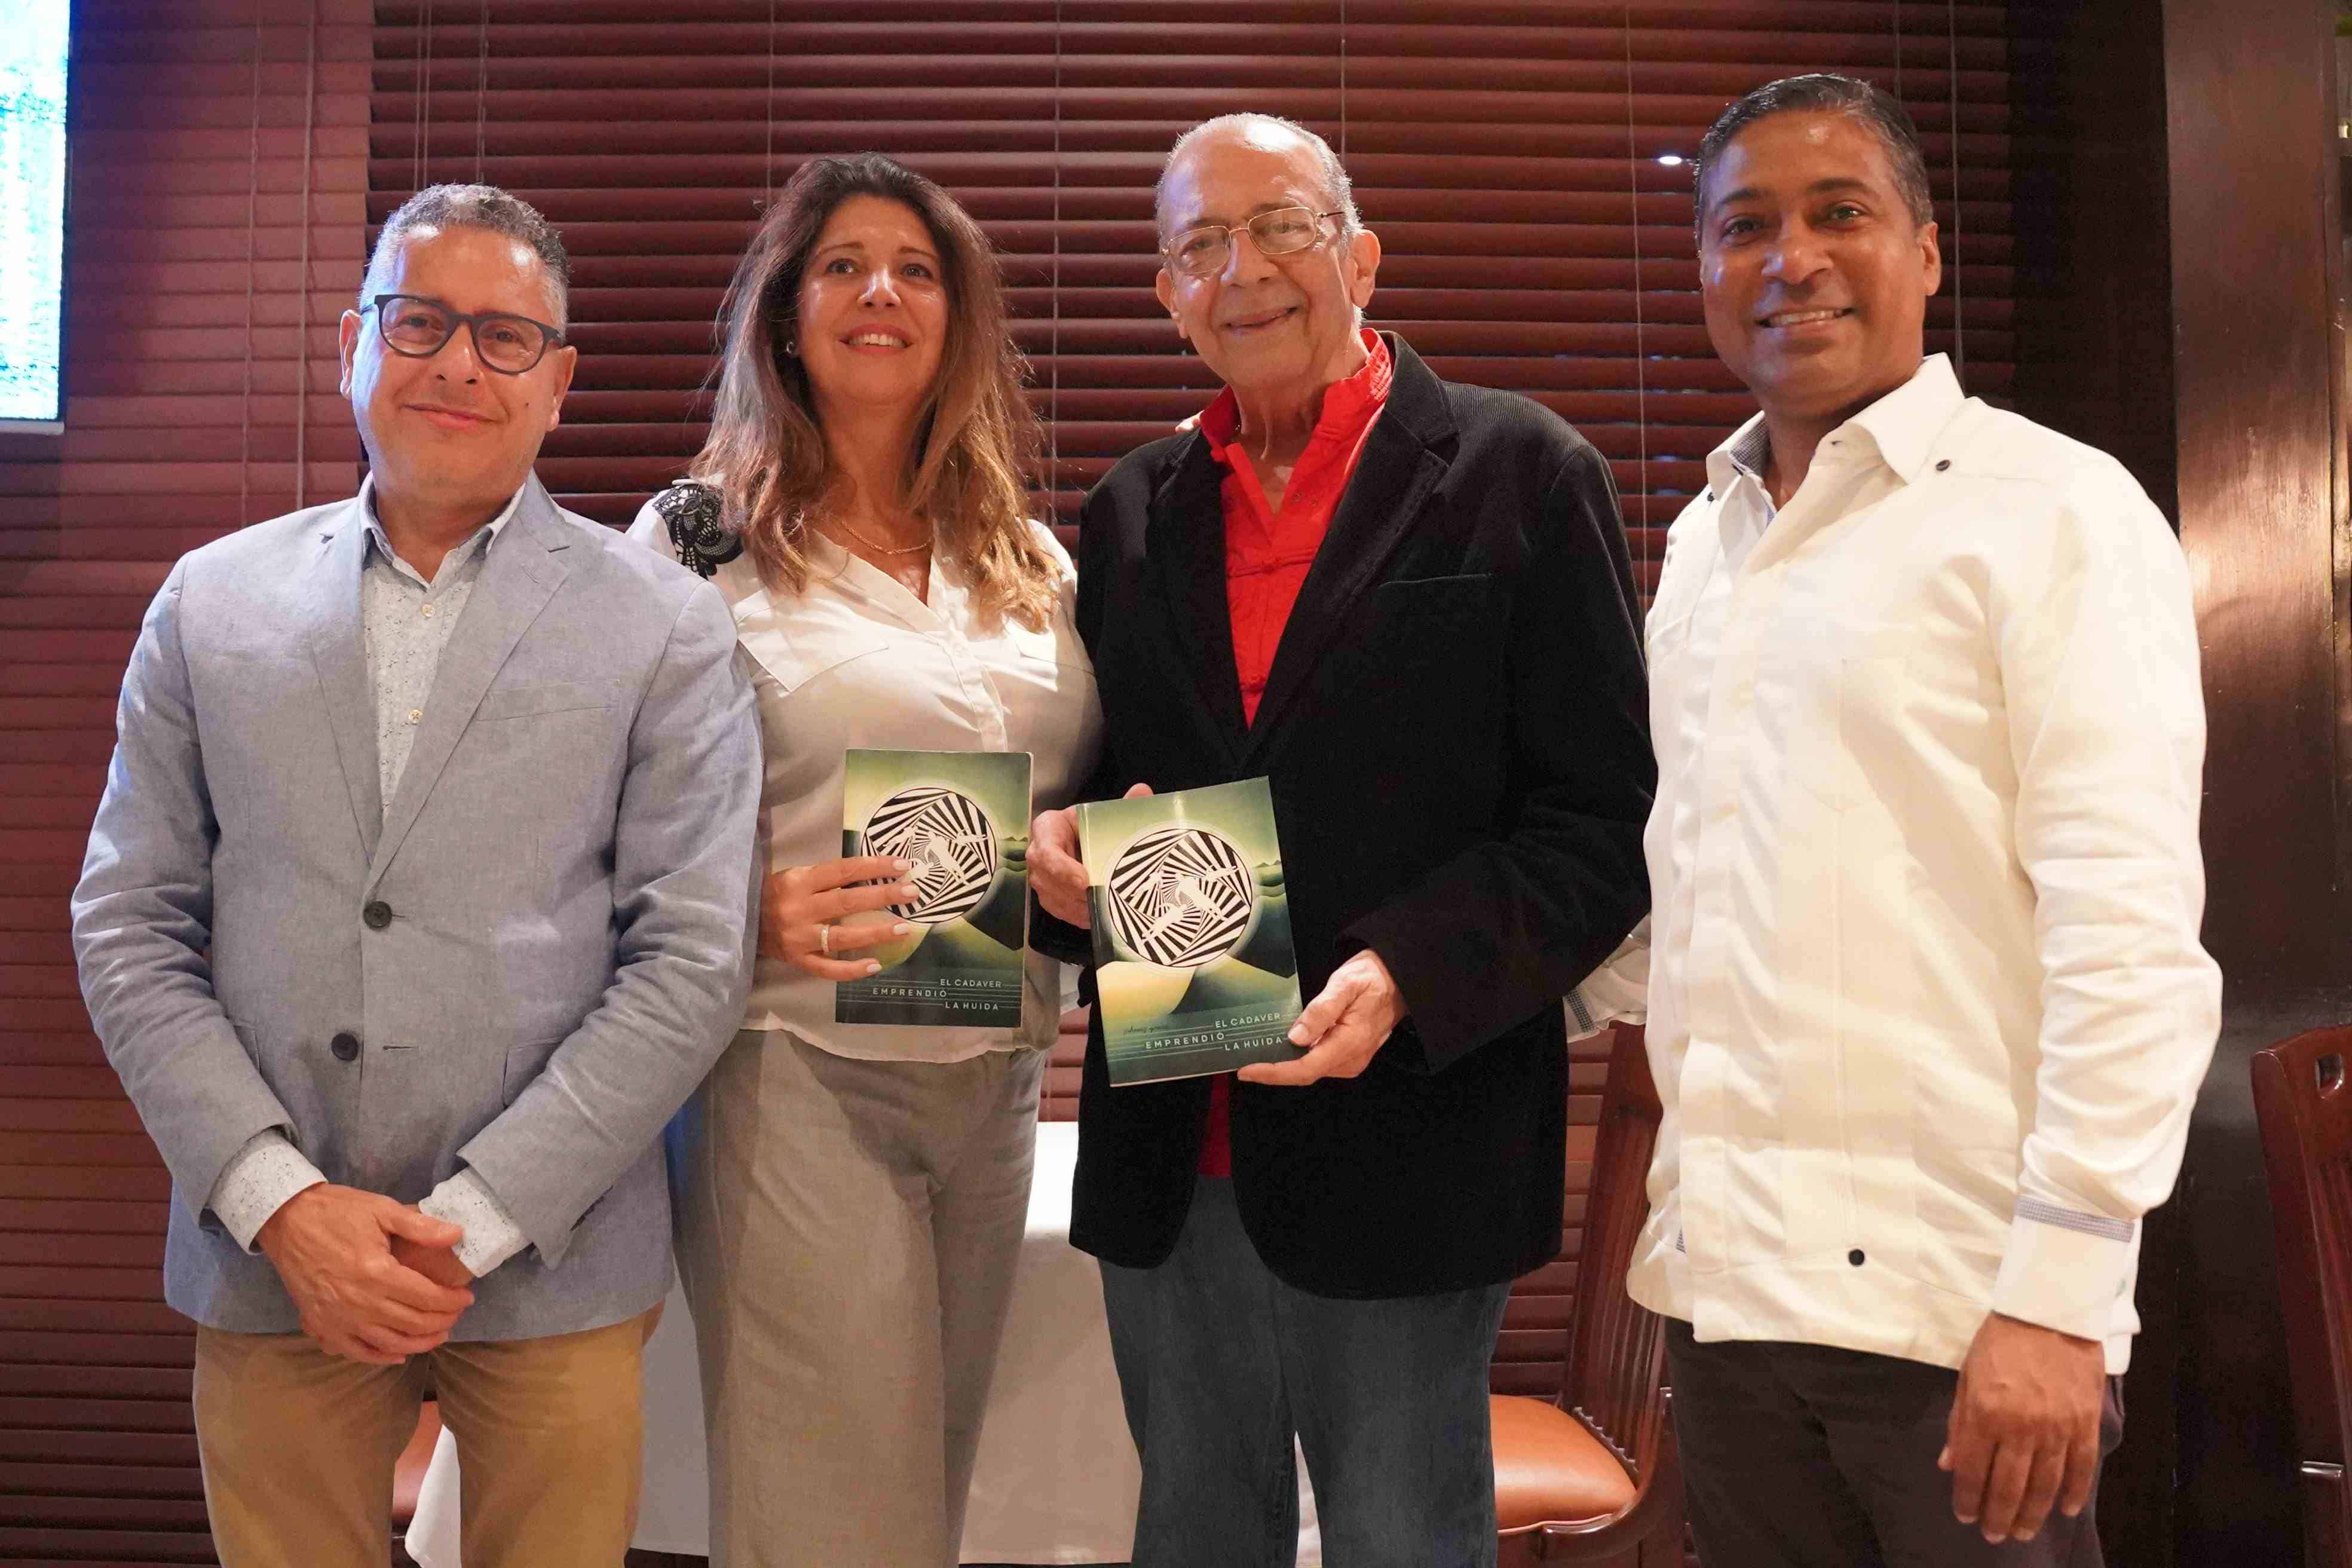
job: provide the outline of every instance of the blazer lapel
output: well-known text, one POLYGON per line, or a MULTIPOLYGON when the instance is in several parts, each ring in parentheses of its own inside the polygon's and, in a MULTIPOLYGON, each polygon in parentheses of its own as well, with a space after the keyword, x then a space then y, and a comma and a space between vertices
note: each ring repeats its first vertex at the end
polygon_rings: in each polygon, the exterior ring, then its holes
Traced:
POLYGON ((493 543, 457 626, 441 654, 421 726, 384 816, 383 832, 372 858, 368 883, 371 889, 398 851, 493 679, 527 629, 568 574, 559 557, 570 543, 551 499, 533 477, 514 516, 493 543))
POLYGON ((364 859, 373 859, 381 826, 380 763, 375 732, 376 704, 363 645, 361 580, 369 544, 363 499, 356 498, 320 521, 312 548, 316 550, 301 589, 300 631, 314 664, 364 859))
POLYGON ((1168 654, 1186 669, 1210 730, 1225 746, 1229 761, 1239 757, 1244 737, 1244 719, 1233 645, 1221 485, 1223 473, 1197 432, 1181 447, 1168 476, 1150 503, 1145 542, 1175 637, 1168 654))
POLYGON ((1449 465, 1433 447, 1454 433, 1441 383, 1400 339, 1386 337, 1395 363, 1389 401, 1365 441, 1364 448, 1284 629, 1242 760, 1245 769, 1257 768, 1287 709, 1306 683, 1355 604, 1380 579, 1383 566, 1409 532, 1429 494, 1449 465))

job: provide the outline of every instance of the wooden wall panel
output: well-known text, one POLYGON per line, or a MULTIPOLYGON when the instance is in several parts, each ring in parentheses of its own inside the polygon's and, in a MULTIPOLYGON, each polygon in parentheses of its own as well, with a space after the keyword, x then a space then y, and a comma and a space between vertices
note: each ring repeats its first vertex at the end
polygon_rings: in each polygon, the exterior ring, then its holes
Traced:
POLYGON ((2172 1228, 2179 1252, 2178 1563, 2297 1563, 2302 1545, 2290 1406, 2295 1378, 2315 1373, 2287 1364, 2264 1173, 2250 1093, 2248 1057, 2305 1028, 2352 1022, 2352 846, 2343 831, 2352 777, 2339 721, 2347 701, 2347 582, 2343 218, 2332 0, 2284 0, 2253 8, 2220 0, 2165 0, 2164 19, 2180 526, 2197 585, 2210 726, 2204 837, 2210 889, 2205 937, 2227 974, 2222 1037, 2193 1121, 2172 1228), (2213 240, 2223 234, 2243 237, 2234 258, 2213 240))

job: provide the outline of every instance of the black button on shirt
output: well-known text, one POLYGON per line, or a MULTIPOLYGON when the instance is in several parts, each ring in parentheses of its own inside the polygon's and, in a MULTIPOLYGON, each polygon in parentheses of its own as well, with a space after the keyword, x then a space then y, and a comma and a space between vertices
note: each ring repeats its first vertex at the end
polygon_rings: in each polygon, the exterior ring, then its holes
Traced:
POLYGON ((360 1041, 356 1036, 347 1031, 335 1034, 330 1043, 330 1049, 338 1059, 346 1062, 353 1061, 360 1054, 360 1041))
POLYGON ((379 931, 387 928, 393 919, 393 912, 389 904, 382 900, 371 900, 363 907, 362 915, 363 921, 369 928, 379 931))

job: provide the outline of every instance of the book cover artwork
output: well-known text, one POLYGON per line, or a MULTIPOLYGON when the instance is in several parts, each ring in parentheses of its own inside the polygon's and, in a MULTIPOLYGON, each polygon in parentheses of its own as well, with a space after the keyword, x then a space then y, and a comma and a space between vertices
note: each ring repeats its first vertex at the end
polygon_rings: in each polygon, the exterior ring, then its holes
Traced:
POLYGON ((1013 1027, 1021 1024, 1029 889, 1025 862, 1030 822, 1031 756, 1025 752, 940 752, 859 749, 845 753, 844 855, 892 855, 913 863, 914 902, 850 918, 852 921, 894 920, 910 923, 912 933, 862 951, 883 967, 869 978, 836 983, 835 1017, 840 1023, 1013 1027))
POLYGON ((1088 871, 1098 1011, 1102 1017, 1109 1080, 1117 1086, 1224 1071, 1253 1063, 1292 1059, 1300 1053, 1286 1038, 1302 1006, 1271 795, 1265 780, 1255 779, 1189 791, 1082 805, 1077 808, 1081 849, 1088 871))

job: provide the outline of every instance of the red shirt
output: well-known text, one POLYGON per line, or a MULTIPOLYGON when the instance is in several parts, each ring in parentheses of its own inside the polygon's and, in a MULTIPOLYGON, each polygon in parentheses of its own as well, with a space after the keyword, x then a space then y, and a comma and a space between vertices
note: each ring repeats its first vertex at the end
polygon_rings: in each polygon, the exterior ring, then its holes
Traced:
MULTIPOLYGON (((1224 532, 1229 608, 1237 676, 1246 721, 1254 722, 1284 629, 1368 437, 1389 396, 1393 371, 1390 353, 1375 332, 1361 333, 1370 359, 1357 374, 1327 388, 1318 424, 1290 475, 1279 512, 1271 508, 1243 440, 1237 439, 1240 413, 1232 389, 1223 390, 1198 419, 1212 455, 1226 470, 1220 490, 1224 532)), ((1231 1175, 1230 1074, 1213 1079, 1213 1097, 1198 1171, 1206 1176, 1231 1175)))

